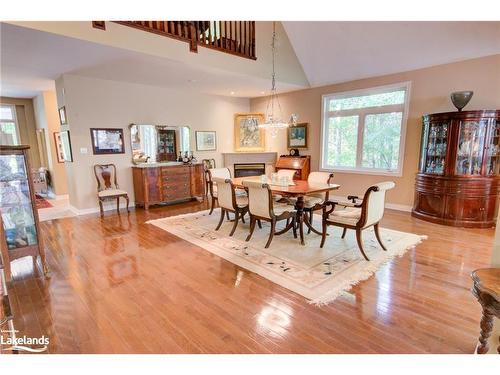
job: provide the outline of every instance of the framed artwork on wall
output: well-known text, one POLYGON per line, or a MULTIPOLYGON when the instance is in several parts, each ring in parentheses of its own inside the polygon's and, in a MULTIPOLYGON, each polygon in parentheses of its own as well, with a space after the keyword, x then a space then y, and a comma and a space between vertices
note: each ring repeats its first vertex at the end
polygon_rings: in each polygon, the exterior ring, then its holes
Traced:
POLYGON ((63 145, 62 146, 61 132, 54 132, 53 134, 54 138, 56 153, 58 163, 62 163, 64 162, 63 145))
POLYGON ((296 125, 288 127, 287 134, 287 149, 308 149, 308 123, 300 123, 296 125))
POLYGON ((60 135, 62 146, 62 152, 63 158, 65 162, 73 162, 72 153, 71 143, 70 136, 70 132, 68 131, 62 131, 61 133, 60 131, 60 135))
POLYGON ((67 125, 67 118, 65 108, 65 106, 63 106, 58 110, 59 112, 59 117, 61 126, 62 125, 67 125))
POLYGON ((216 131, 197 131, 195 132, 196 142, 196 150, 199 151, 214 151, 217 149, 216 138, 216 131))
POLYGON ((261 113, 235 113, 234 128, 234 148, 236 152, 258 152, 265 151, 265 130, 259 127, 258 125, 264 123, 264 115, 261 113))
POLYGON ((90 131, 92 140, 93 154, 120 154, 125 153, 124 144, 124 140, 123 129, 115 128, 91 128, 90 131))

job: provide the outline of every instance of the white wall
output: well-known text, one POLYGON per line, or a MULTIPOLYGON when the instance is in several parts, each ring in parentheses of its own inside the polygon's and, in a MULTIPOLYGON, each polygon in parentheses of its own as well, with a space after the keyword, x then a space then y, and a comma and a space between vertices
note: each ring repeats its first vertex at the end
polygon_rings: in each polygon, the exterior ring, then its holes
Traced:
POLYGON ((173 126, 188 125, 191 129, 191 146, 199 160, 214 157, 220 166, 222 162, 221 152, 233 152, 233 121, 235 112, 249 112, 249 100, 235 98, 205 95, 189 92, 129 83, 87 78, 74 75, 64 75, 56 81, 58 107, 65 105, 69 126, 74 163, 66 163, 68 178, 68 190, 71 205, 80 210, 92 209, 98 207, 96 196, 96 183, 92 166, 97 163, 116 163, 118 181, 120 188, 128 191, 132 201, 134 200, 132 177, 129 123, 161 124, 173 126), (90 132, 92 127, 123 128, 125 138, 125 154, 115 155, 93 155, 90 132), (217 130, 217 152, 195 152, 195 130, 217 130), (89 154, 80 154, 80 148, 87 148, 89 154))

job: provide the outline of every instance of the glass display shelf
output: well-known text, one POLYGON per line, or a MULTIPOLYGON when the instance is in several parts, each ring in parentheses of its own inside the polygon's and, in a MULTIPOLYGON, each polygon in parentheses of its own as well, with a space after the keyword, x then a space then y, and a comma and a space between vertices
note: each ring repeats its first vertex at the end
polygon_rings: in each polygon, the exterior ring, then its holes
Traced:
POLYGON ((455 173, 458 175, 467 175, 476 176, 481 175, 481 171, 482 167, 484 146, 485 133, 487 128, 487 123, 483 121, 465 121, 460 124, 459 130, 458 147, 455 168, 455 173))
POLYGON ((441 175, 444 173, 445 167, 445 158, 447 151, 447 142, 449 125, 447 123, 439 124, 430 124, 428 133, 426 153, 425 173, 441 175))
POLYGON ((491 176, 500 174, 500 123, 496 122, 495 121, 492 125, 491 132, 490 143, 487 149, 486 158, 486 175, 491 176))

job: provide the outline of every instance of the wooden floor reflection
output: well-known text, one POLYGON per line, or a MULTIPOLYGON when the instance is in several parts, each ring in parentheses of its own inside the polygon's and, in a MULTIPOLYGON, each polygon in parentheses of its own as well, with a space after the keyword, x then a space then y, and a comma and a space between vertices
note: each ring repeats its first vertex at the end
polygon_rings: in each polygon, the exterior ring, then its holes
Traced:
POLYGON ((205 209, 206 203, 193 202, 174 206, 152 208, 149 213, 139 209, 127 215, 108 212, 102 220, 97 214, 42 222, 52 276, 48 281, 40 277, 29 257, 13 262, 14 281, 10 289, 16 325, 20 335, 50 337, 49 352, 57 353, 473 353, 479 331, 480 307, 470 293, 471 281, 469 275, 472 270, 489 265, 494 232, 490 229, 461 229, 431 224, 411 218, 409 214, 388 210, 382 223, 384 227, 428 235, 429 239, 402 257, 392 261, 377 272, 375 276, 361 283, 330 305, 319 308, 308 304, 304 298, 151 225, 145 224, 146 220, 205 209))

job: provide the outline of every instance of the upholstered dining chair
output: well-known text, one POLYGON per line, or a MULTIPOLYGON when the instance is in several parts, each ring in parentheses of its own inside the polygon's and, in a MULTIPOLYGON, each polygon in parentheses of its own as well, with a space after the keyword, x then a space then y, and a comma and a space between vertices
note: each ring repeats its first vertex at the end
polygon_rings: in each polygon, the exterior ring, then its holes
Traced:
POLYGON ((219 222, 215 230, 219 230, 223 222, 227 212, 231 212, 235 215, 232 229, 229 235, 232 236, 236 230, 239 220, 245 223, 244 217, 248 211, 248 198, 245 196, 237 195, 231 179, 217 177, 213 177, 213 181, 217 187, 217 196, 218 204, 221 209, 221 214, 219 222))
POLYGON ((231 174, 229 168, 211 168, 213 169, 208 169, 207 174, 208 179, 209 183, 209 190, 211 198, 211 206, 209 214, 210 215, 212 214, 216 204, 218 195, 217 187, 216 182, 214 185, 213 178, 231 179, 231 174))
POLYGON ((376 184, 369 187, 365 193, 362 201, 360 202, 358 196, 351 196, 347 197, 353 201, 349 202, 338 202, 328 201, 324 204, 323 211, 321 249, 324 245, 326 238, 327 227, 331 225, 343 228, 342 238, 345 237, 347 229, 351 229, 356 231, 356 237, 359 249, 366 260, 370 261, 363 248, 362 231, 373 226, 376 238, 383 250, 387 250, 381 240, 379 230, 379 223, 384 214, 386 191, 394 188, 396 183, 389 181, 376 184))
POLYGON ((273 239, 273 235, 279 235, 284 233, 293 228, 294 237, 297 238, 296 228, 295 224, 296 218, 296 214, 291 205, 274 203, 271 190, 268 184, 263 184, 259 182, 244 180, 243 185, 248 189, 248 209, 250 216, 250 232, 245 241, 250 241, 254 231, 256 222, 262 220, 267 221, 271 223, 271 230, 265 248, 269 247, 273 239), (276 225, 278 221, 291 219, 291 222, 282 230, 276 233, 276 225))
POLYGON ((128 194, 125 190, 120 190, 117 182, 116 171, 116 166, 113 164, 96 164, 93 166, 95 175, 97 182, 97 194, 100 210, 101 218, 104 214, 103 205, 103 201, 116 199, 117 207, 117 211, 119 214, 119 198, 122 197, 126 200, 126 204, 127 212, 129 212, 129 199, 128 194))
MULTIPOLYGON (((329 191, 326 192, 314 193, 304 197, 304 211, 308 218, 310 224, 312 227, 314 212, 322 209, 324 204, 329 198, 329 191)), ((333 173, 325 172, 311 172, 308 177, 308 184, 312 185, 317 184, 321 185, 331 183, 334 176, 333 173)), ((291 205, 296 203, 296 198, 291 198, 290 201, 291 205)), ((308 227, 308 233, 312 232, 311 231, 311 227, 308 227)), ((315 231, 315 233, 321 233, 315 231)))
POLYGON ((202 162, 203 167, 204 171, 205 189, 205 194, 208 198, 209 190, 209 181, 208 170, 216 168, 216 164, 215 159, 211 158, 212 159, 203 159, 202 162))

